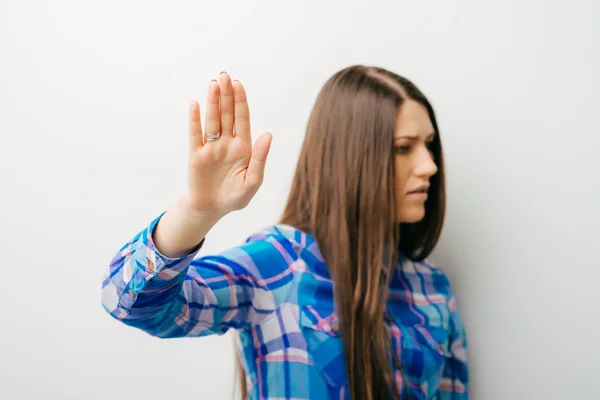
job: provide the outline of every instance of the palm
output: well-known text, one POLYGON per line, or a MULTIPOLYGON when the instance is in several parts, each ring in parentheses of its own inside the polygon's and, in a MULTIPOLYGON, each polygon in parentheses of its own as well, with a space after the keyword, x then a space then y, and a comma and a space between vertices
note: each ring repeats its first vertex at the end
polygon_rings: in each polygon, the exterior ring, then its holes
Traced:
POLYGON ((190 147, 188 167, 188 183, 191 205, 198 211, 215 211, 223 214, 245 207, 254 195, 262 182, 265 163, 271 140, 271 135, 262 135, 252 147, 248 104, 243 86, 238 81, 233 85, 228 74, 221 74, 220 83, 212 82, 209 90, 204 132, 210 134, 221 132, 219 140, 207 142, 203 140, 199 108, 196 102, 192 103, 190 110, 190 147))

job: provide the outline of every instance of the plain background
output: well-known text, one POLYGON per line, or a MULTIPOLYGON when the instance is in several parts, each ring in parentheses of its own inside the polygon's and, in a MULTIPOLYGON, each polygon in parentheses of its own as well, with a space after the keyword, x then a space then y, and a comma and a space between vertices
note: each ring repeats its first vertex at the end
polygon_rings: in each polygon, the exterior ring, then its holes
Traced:
POLYGON ((254 139, 265 130, 275 135, 263 186, 249 208, 230 215, 209 234, 204 254, 240 244, 251 232, 275 221, 282 210, 310 110, 322 83, 340 68, 359 63, 386 67, 415 81, 430 98, 439 117, 447 165, 448 211, 444 234, 432 259, 446 270, 456 290, 469 336, 473 400, 600 398, 600 315, 598 246, 600 241, 600 133, 596 122, 600 101, 600 3, 593 1, 328 2, 222 1, 8 1, 0 3, 0 118, 1 146, 0 399, 230 399, 233 394, 233 356, 231 336, 196 339, 159 340, 114 321, 100 306, 100 286, 105 269, 119 247, 165 209, 186 189, 187 104, 195 98, 204 106, 208 82, 225 69, 245 84, 250 101, 254 139))

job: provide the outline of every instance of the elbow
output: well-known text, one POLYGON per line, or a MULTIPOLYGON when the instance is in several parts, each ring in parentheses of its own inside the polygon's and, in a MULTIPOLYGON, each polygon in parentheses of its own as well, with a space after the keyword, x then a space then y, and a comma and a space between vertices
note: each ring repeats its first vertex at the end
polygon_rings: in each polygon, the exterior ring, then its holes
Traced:
POLYGON ((108 279, 103 282, 102 286, 101 295, 101 304, 104 310, 111 316, 115 319, 124 322, 129 318, 129 312, 121 306, 120 301, 120 297, 119 292, 117 288, 111 280, 108 279))
POLYGON ((112 280, 108 277, 102 282, 101 299, 101 303, 104 309, 110 314, 116 317, 115 312, 116 311, 120 310, 119 303, 120 296, 119 291, 117 287, 112 280))

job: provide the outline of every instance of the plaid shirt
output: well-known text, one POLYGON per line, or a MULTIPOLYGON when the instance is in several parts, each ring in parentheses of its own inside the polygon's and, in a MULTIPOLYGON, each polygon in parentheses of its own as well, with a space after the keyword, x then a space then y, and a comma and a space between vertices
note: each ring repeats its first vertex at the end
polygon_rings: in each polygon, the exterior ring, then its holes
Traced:
MULTIPOLYGON (((243 244, 218 254, 195 258, 202 242, 191 255, 180 258, 168 258, 158 252, 153 243, 151 234, 160 216, 122 248, 112 260, 102 285, 102 305, 117 320, 160 338, 191 337, 225 333, 230 327, 239 331, 239 350, 246 375, 250 399, 349 399, 342 340, 333 308, 332 281, 314 238, 287 225, 275 225, 253 235, 243 244)), ((391 281, 385 320, 391 334, 395 361, 393 366, 396 383, 407 399, 406 390, 410 391, 411 399, 468 399, 468 375, 465 332, 448 279, 442 271, 426 262, 414 262, 403 258, 391 281)))

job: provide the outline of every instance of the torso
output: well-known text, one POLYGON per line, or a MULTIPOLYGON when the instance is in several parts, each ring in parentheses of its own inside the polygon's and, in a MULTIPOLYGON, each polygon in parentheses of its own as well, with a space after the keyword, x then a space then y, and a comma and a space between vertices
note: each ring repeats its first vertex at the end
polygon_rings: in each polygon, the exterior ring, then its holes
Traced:
MULTIPOLYGON (((293 264, 294 276, 293 289, 287 300, 276 311, 259 324, 239 333, 240 354, 246 374, 249 399, 349 399, 343 347, 333 303, 333 285, 316 245, 311 237, 287 227, 279 227, 300 249, 300 258, 293 264)), ((447 277, 440 269, 432 266, 427 262, 414 262, 403 258, 391 280, 385 320, 391 335, 394 352, 393 372, 398 388, 411 391, 411 399, 430 399, 435 393, 439 385, 445 360, 448 354, 450 311, 454 306, 447 277)))

